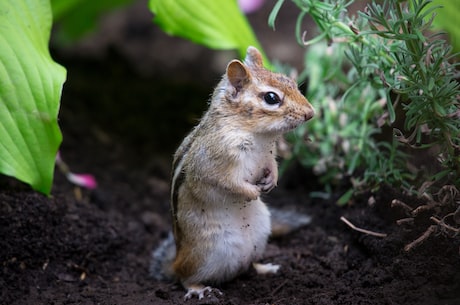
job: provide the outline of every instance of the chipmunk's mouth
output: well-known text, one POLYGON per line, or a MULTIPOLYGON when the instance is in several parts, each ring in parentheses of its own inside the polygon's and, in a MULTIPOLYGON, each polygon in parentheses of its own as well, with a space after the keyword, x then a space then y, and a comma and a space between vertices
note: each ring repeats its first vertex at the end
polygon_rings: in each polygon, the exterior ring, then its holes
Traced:
POLYGON ((297 116, 289 115, 285 116, 283 119, 275 123, 271 124, 269 128, 266 127, 262 129, 257 131, 259 133, 263 134, 263 133, 275 135, 278 135, 286 133, 295 129, 312 118, 314 115, 314 111, 310 111, 305 113, 302 115, 295 115, 297 116))
POLYGON ((305 122, 304 120, 300 120, 295 122, 290 122, 284 126, 280 127, 279 130, 280 133, 285 133, 291 131, 295 129, 305 122))

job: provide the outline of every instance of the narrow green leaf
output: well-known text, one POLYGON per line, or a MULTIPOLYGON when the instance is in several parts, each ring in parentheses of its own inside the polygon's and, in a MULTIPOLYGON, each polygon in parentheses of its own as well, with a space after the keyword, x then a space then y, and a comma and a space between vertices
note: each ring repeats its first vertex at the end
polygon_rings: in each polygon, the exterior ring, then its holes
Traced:
MULTIPOLYGON (((154 22, 162 28, 167 33, 174 36, 178 36, 206 46, 213 49, 234 49, 238 50, 241 57, 245 56, 247 47, 251 45, 262 51, 260 44, 256 38, 247 20, 238 8, 236 0, 223 0, 219 1, 211 0, 149 0, 149 6, 154 15, 154 22)), ((264 59, 266 65, 271 66, 265 56, 264 59)))
POLYGON ((395 121, 396 115, 392 100, 391 101, 390 91, 388 90, 384 90, 384 92, 381 96, 385 95, 386 96, 386 100, 387 110, 389 114, 389 120, 392 125, 395 121))
POLYGON ((284 0, 278 0, 271 12, 268 19, 268 25, 273 29, 275 29, 275 21, 278 14, 284 2, 284 0))
POLYGON ((337 200, 337 204, 340 206, 343 206, 349 202, 352 197, 354 193, 354 189, 352 188, 345 193, 337 200))
POLYGON ((0 71, 0 172, 18 179, 29 184, 35 189, 46 194, 50 192, 52 183, 56 153, 61 142, 62 138, 57 122, 60 97, 66 74, 66 70, 52 60, 49 53, 48 45, 52 21, 51 7, 48 0, 1 0, 0 6, 0 71))

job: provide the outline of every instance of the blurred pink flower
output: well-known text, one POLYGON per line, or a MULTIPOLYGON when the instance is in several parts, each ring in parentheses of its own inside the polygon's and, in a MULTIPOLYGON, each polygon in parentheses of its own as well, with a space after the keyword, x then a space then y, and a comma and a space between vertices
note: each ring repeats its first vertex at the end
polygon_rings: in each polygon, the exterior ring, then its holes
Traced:
POLYGON ((238 4, 242 12, 243 12, 246 14, 252 13, 256 11, 261 8, 265 0, 238 0, 238 4))
POLYGON ((56 165, 69 181, 79 186, 84 187, 90 189, 94 189, 97 187, 97 183, 95 178, 93 175, 87 174, 80 174, 72 173, 69 168, 67 164, 63 161, 61 157, 60 152, 58 152, 56 158, 56 165))
POLYGON ((70 172, 66 174, 67 179, 71 182, 79 186, 84 187, 90 189, 94 189, 97 187, 97 183, 93 175, 87 174, 75 174, 70 172))

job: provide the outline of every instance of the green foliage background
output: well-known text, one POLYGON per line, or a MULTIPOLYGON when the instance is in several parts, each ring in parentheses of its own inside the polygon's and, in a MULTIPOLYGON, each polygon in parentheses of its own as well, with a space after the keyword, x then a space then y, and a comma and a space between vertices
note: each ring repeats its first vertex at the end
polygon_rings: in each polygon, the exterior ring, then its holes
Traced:
MULTIPOLYGON (((0 5, 0 108, 0 172, 17 178, 48 195, 51 189, 55 157, 62 138, 57 122, 61 92, 66 75, 65 69, 54 62, 50 56, 48 46, 53 18, 57 22, 56 43, 63 44, 74 42, 95 28, 101 15, 109 11, 134 2, 133 0, 1 0, 0 5)), ((182 37, 214 49, 236 49, 243 58, 249 44, 263 51, 246 18, 240 11, 235 0, 149 0, 149 7, 154 15, 154 22, 169 34, 182 37)), ((324 38, 330 38, 342 33, 347 37, 355 37, 349 27, 338 20, 342 11, 336 8, 346 7, 354 1, 337 1, 293 0, 302 10, 300 18, 311 13, 322 33, 309 43, 313 44, 324 38)), ((433 0, 432 4, 443 6, 436 10, 437 17, 433 19, 433 25, 448 32, 454 51, 460 51, 460 28, 456 25, 460 17, 460 2, 447 0, 433 0)), ((331 67, 328 58, 310 59, 328 50, 324 47, 306 53, 306 61, 310 68, 322 71, 321 83, 331 82, 332 75, 338 76, 339 83, 346 86, 351 76, 343 74, 339 71, 341 64, 331 67)), ((364 126, 355 128, 360 133, 348 140, 344 138, 331 146, 341 146, 345 152, 349 149, 360 149, 364 144, 360 136, 376 132, 364 126)), ((341 100, 352 99, 362 103, 367 112, 359 113, 369 119, 384 110, 378 105, 369 106, 370 99, 348 93, 341 100)), ((300 77, 310 77, 310 96, 324 95, 323 88, 315 85, 315 73, 306 69, 300 77)), ((344 120, 344 115, 334 119, 335 111, 328 111, 323 114, 331 120, 312 122, 311 126, 324 125, 326 130, 335 130, 331 127, 338 118, 344 120)), ((319 143, 322 153, 334 155, 327 162, 339 162, 338 172, 329 172, 330 177, 335 176, 344 169, 333 150, 319 143)), ((274 11, 268 20, 272 24, 284 0, 278 0, 274 5, 274 11)), ((347 175, 360 165, 356 156, 349 164, 347 175)), ((351 112, 345 114, 351 127, 357 122, 351 112)), ((375 98, 388 98, 381 87, 375 94, 375 98)), ((357 38, 365 47, 370 42, 362 35, 357 38)), ((301 24, 299 20, 297 30, 298 41, 302 43, 301 34, 301 24)), ((367 88, 364 83, 357 83, 358 93, 367 88)), ((392 106, 388 103, 389 119, 394 120, 392 106)), ((295 150, 299 153, 307 151, 296 143, 295 150)), ((364 58, 347 52, 349 58, 364 58)), ((268 59, 264 55, 265 65, 272 67, 268 59)), ((331 105, 326 98, 324 105, 325 109, 331 105)), ((346 104, 340 103, 341 111, 346 110, 346 104)), ((313 128, 311 132, 319 132, 322 127, 313 128)), ((373 65, 368 63, 364 71, 368 71, 373 65)), ((377 58, 384 60, 389 57, 385 54, 377 58)), ((411 5, 417 4, 419 0, 411 0, 411 5)), ((370 145, 369 150, 376 150, 370 145)), ((396 151, 389 146, 389 151, 396 151)), ((342 133, 348 129, 341 128, 342 133)))

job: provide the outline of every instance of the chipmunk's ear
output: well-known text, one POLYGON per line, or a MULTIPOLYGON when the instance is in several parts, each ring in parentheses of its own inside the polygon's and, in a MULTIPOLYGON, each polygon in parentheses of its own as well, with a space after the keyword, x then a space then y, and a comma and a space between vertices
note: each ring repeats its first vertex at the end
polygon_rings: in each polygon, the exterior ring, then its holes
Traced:
POLYGON ((233 60, 228 64, 226 72, 227 76, 228 79, 231 84, 236 90, 237 92, 241 90, 250 80, 251 79, 251 75, 248 69, 241 61, 237 60, 233 60))
POLYGON ((263 59, 261 54, 257 48, 250 46, 249 46, 247 50, 247 52, 246 57, 244 61, 246 65, 258 68, 263 68, 263 59))

